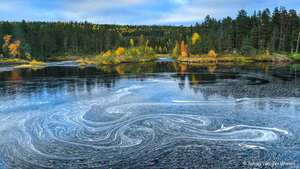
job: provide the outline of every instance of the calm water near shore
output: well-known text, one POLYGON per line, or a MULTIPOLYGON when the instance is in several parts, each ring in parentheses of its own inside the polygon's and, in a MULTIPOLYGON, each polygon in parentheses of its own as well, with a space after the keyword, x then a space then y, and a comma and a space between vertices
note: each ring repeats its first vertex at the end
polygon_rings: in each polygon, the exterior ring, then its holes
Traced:
POLYGON ((300 65, 294 65, 284 66, 263 64, 251 65, 188 65, 180 64, 167 60, 158 62, 101 67, 101 69, 93 67, 80 68, 72 62, 53 63, 44 69, 35 70, 0 67, 0 169, 70 169, 80 168, 84 169, 121 168, 205 168, 209 169, 230 168, 246 169, 251 168, 276 168, 280 169, 291 168, 300 168, 300 65))

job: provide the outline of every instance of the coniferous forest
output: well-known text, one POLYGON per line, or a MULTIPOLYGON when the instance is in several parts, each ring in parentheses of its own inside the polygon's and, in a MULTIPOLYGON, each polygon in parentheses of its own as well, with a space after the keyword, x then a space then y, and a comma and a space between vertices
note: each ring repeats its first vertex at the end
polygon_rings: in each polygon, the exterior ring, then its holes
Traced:
POLYGON ((220 20, 207 16, 203 22, 195 24, 191 26, 141 26, 119 25, 108 25, 94 24, 86 22, 31 22, 27 21, 17 22, 12 22, 4 21, 0 22, 0 55, 3 57, 9 57, 10 53, 6 50, 9 42, 15 45, 10 47, 20 48, 21 53, 20 56, 29 55, 36 59, 45 60, 51 56, 80 55, 92 55, 96 54, 119 47, 126 47, 130 46, 130 39, 134 39, 135 43, 139 43, 140 39, 146 39, 149 41, 148 45, 154 49, 157 53, 166 54, 171 53, 176 43, 182 41, 190 41, 192 34, 196 32, 201 35, 201 43, 191 49, 190 53, 206 53, 212 49, 219 53, 230 53, 255 54, 266 51, 289 54, 288 53, 298 52, 300 31, 300 17, 296 10, 288 10, 283 7, 280 7, 273 10, 266 9, 250 15, 244 10, 239 11, 236 18, 226 17, 220 20), (5 35, 12 35, 5 38, 5 35))

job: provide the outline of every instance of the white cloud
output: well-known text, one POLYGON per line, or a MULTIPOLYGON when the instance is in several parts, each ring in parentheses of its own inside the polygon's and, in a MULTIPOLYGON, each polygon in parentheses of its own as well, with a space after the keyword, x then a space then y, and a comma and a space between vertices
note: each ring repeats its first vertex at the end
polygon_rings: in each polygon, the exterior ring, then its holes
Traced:
POLYGON ((184 6, 182 7, 177 9, 172 12, 168 13, 165 13, 162 17, 157 20, 155 20, 159 23, 165 24, 168 23, 184 23, 198 21, 202 19, 207 15, 209 14, 212 15, 217 12, 212 9, 203 9, 199 10, 199 8, 191 6, 184 6))
POLYGON ((137 5, 148 3, 147 0, 116 0, 112 1, 108 0, 76 0, 71 3, 66 4, 65 7, 66 10, 76 11, 83 12, 90 12, 97 11, 102 12, 115 9, 118 8, 122 8, 131 7, 137 5))
POLYGON ((154 0, 150 1, 146 0, 75 0, 71 3, 66 3, 64 7, 62 12, 63 16, 66 20, 86 20, 91 22, 104 23, 114 23, 125 24, 127 19, 131 17, 133 18, 141 16, 143 12, 135 8, 142 6, 146 6, 150 4, 155 4, 159 0, 154 0), (141 14, 133 16, 131 13, 136 13, 135 11, 141 12, 141 14), (123 15, 120 13, 127 11, 123 15))
MULTIPOLYGON (((244 0, 231 0, 230 2, 227 0, 189 0, 184 3, 179 5, 175 8, 165 13, 159 18, 155 21, 161 24, 187 24, 204 21, 202 20, 208 15, 213 16, 211 17, 221 18, 229 16, 235 16, 240 9, 248 7, 245 5, 254 5, 248 1, 244 0)), ((259 5, 254 2, 256 1, 261 1, 259 0, 253 0, 254 4, 259 5)), ((184 1, 182 0, 172 0, 175 1, 184 1)))
POLYGON ((0 20, 42 20, 53 21, 57 20, 70 21, 86 21, 100 23, 133 24, 190 24, 202 21, 206 15, 211 15, 212 17, 221 18, 228 16, 235 17, 239 9, 246 9, 250 14, 255 10, 263 9, 267 7, 273 10, 275 6, 285 6, 288 8, 293 8, 299 11, 299 0, 291 0, 287 1, 279 0, 207 0, 48 0, 0 0, 0 20))

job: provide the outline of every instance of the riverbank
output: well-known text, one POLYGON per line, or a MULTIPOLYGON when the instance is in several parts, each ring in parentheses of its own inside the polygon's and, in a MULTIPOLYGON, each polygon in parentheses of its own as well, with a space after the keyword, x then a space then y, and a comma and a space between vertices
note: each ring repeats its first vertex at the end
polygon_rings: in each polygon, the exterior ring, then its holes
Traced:
POLYGON ((30 62, 29 61, 17 58, 0 58, 0 65, 13 65, 11 66, 16 65, 26 64, 30 62))
POLYGON ((94 55, 68 55, 66 56, 55 56, 49 57, 48 61, 54 62, 65 61, 75 61, 85 58, 91 58, 96 56, 94 55))
MULTIPOLYGON (((258 55, 254 57, 238 55, 236 54, 228 54, 224 55, 220 55, 216 57, 209 57, 206 55, 193 55, 189 57, 184 58, 179 56, 175 61, 187 64, 217 64, 215 63, 222 64, 238 64, 261 63, 280 63, 289 64, 298 61, 291 58, 286 55, 277 54, 267 55, 258 55)), ((116 65, 130 63, 136 63, 153 62, 161 58, 173 58, 167 54, 155 54, 150 57, 135 57, 121 56, 111 55, 107 58, 102 55, 96 56, 89 55, 83 56, 73 56, 51 57, 50 61, 59 61, 57 62, 66 61, 75 61, 79 66, 83 67, 91 65, 94 66, 116 65)), ((45 62, 37 61, 35 60, 31 61, 14 58, 16 59, 0 58, 0 65, 8 66, 13 66, 17 68, 39 68, 44 67, 48 64, 45 62)))
POLYGON ((77 60, 74 61, 76 62, 82 67, 90 65, 103 66, 107 66, 112 65, 110 66, 116 65, 130 63, 140 63, 149 62, 153 62, 159 58, 151 59, 140 59, 136 60, 138 59, 132 60, 121 60, 117 62, 113 63, 108 63, 102 62, 102 63, 96 60, 98 59, 95 58, 81 58, 77 60))
POLYGON ((224 54, 226 55, 221 55, 217 57, 209 57, 206 55, 193 55, 189 57, 180 57, 176 60, 179 62, 192 63, 257 63, 266 62, 285 63, 291 63, 295 61, 286 55, 279 54, 265 55, 261 54, 254 57, 250 56, 246 56, 235 54, 224 54))
POLYGON ((22 65, 15 66, 15 68, 24 68, 37 69, 41 69, 47 66, 47 63, 41 61, 33 60, 25 64, 20 64, 22 65))
POLYGON ((210 57, 206 55, 192 55, 189 57, 182 57, 174 58, 167 54, 155 54, 150 57, 134 57, 110 55, 109 57, 105 57, 105 54, 97 57, 83 57, 75 61, 81 66, 92 65, 116 65, 126 63, 138 63, 149 62, 154 61, 160 58, 173 58, 179 62, 186 63, 201 63, 205 64, 218 63, 222 64, 231 63, 237 64, 258 63, 282 63, 287 64, 292 63, 298 61, 287 55, 278 54, 274 53, 275 54, 267 55, 261 54, 254 56, 245 56, 237 54, 226 54, 220 55, 216 57, 210 57))

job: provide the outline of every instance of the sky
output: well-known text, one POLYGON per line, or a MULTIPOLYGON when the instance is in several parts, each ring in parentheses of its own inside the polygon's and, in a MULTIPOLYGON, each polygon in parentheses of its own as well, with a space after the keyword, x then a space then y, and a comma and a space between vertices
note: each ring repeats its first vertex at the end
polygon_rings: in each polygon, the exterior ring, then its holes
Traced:
POLYGON ((296 9, 300 14, 300 5, 299 0, 0 0, 0 20, 19 21, 23 20, 30 21, 85 21, 102 24, 123 24, 146 25, 189 25, 198 22, 202 22, 206 15, 209 15, 218 19, 228 16, 235 17, 240 9, 245 9, 250 15, 256 10, 268 8, 273 10, 275 7, 282 6, 286 7, 288 9, 296 9))

